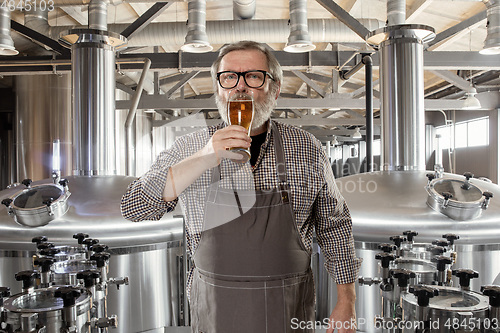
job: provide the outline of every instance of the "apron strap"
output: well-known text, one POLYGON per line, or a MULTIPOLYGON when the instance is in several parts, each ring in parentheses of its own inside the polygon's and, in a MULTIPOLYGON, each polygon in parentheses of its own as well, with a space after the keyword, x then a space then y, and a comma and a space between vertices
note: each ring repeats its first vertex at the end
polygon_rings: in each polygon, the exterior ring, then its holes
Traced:
MULTIPOLYGON (((283 143, 276 124, 274 121, 270 120, 271 129, 274 143, 275 147, 276 165, 276 170, 278 177, 280 187, 283 185, 287 184, 287 180, 286 165, 285 161, 283 143)), ((212 171, 211 184, 216 184, 221 178, 221 168, 220 163, 218 166, 213 168, 212 171)))

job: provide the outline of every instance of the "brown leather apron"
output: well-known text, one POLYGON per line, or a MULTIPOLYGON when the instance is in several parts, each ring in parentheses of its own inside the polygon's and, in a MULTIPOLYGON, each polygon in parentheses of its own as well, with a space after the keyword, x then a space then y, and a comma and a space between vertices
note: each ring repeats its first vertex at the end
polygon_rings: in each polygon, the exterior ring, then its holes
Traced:
POLYGON ((268 333, 313 332, 313 330, 292 330, 292 322, 314 321, 314 284, 310 264, 310 254, 305 248, 298 232, 290 200, 290 189, 287 182, 285 161, 282 141, 275 124, 271 122, 276 154, 278 183, 278 188, 265 191, 256 191, 248 192, 221 189, 217 183, 220 178, 220 167, 214 168, 205 210, 204 227, 199 245, 194 254, 195 269, 191 297, 192 333, 268 333), (229 203, 236 203, 232 209, 237 209, 241 212, 240 216, 224 224, 220 222, 229 203), (251 202, 250 206, 245 208, 245 203, 251 202))

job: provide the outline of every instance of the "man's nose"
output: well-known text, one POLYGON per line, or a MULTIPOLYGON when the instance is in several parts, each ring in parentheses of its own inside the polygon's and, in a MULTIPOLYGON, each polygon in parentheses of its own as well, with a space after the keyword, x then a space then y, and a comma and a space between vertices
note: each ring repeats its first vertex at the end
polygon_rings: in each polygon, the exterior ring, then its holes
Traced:
POLYGON ((246 84, 243 76, 240 76, 238 83, 236 87, 236 90, 240 92, 244 92, 248 91, 248 86, 246 84))

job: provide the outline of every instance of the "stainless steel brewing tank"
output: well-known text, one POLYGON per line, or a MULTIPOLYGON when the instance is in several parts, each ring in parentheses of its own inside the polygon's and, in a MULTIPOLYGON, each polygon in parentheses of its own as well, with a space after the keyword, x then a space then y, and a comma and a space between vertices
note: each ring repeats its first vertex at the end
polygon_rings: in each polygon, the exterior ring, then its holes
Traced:
MULTIPOLYGON (((414 230, 419 233, 415 240, 420 243, 433 241, 448 233, 458 234, 461 238, 456 241, 457 261, 453 268, 469 268, 479 272, 479 278, 471 280, 471 290, 479 291, 482 284, 491 284, 500 274, 500 186, 477 179, 470 179, 471 183, 483 191, 488 191, 494 194, 487 209, 478 218, 464 221, 456 221, 430 208, 427 204, 428 194, 425 188, 428 181, 426 175, 432 171, 382 171, 355 175, 337 179, 337 186, 347 202, 353 221, 353 230, 357 256, 364 259, 359 276, 368 277, 379 277, 378 263, 375 259, 375 254, 382 252, 376 248, 379 243, 388 243, 391 235, 402 235, 403 231, 414 230)), ((376 332, 373 323, 374 316, 380 313, 380 290, 378 285, 362 286, 357 285, 357 317, 364 319, 366 325, 359 327, 363 332, 376 332)), ((331 284, 329 302, 330 312, 335 301, 335 286, 331 284)), ((464 176, 445 173, 444 177, 452 179, 464 180, 464 176)), ((454 277, 454 285, 458 287, 458 280, 454 277)))
MULTIPOLYGON (((0 207, 0 286, 10 287, 13 294, 21 292, 21 283, 16 281, 14 275, 19 271, 31 269, 35 245, 30 242, 32 238, 38 236, 47 236, 49 240, 57 245, 77 245, 72 235, 79 232, 86 233, 110 247, 111 256, 108 278, 129 276, 130 284, 117 290, 114 285, 109 285, 108 304, 108 314, 118 314, 118 329, 112 331, 126 333, 139 332, 179 325, 182 321, 181 305, 184 291, 183 270, 183 219, 169 214, 159 221, 130 222, 121 216, 120 201, 128 186, 135 178, 123 176, 70 176, 68 185, 71 195, 68 200, 69 208, 67 213, 41 227, 29 227, 18 224, 7 213, 5 205, 0 207)), ((18 187, 11 189, 0 191, 0 200, 10 197, 23 189, 18 187)), ((51 179, 32 183, 32 185, 51 183, 51 179)))

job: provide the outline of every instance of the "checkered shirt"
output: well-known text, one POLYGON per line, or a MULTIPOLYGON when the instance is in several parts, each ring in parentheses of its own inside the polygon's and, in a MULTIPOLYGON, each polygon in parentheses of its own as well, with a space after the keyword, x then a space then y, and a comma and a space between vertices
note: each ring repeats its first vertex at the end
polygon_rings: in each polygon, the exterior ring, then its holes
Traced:
MULTIPOLYGON (((288 181, 291 191, 291 200, 297 226, 306 249, 312 251, 313 233, 315 229, 318 243, 325 257, 325 268, 338 284, 352 283, 356 280, 362 260, 356 258, 352 230, 352 222, 348 208, 337 188, 329 161, 319 141, 309 133, 293 126, 276 122, 277 127, 283 141, 288 181)), ((158 220, 167 212, 174 210, 177 203, 181 201, 186 221, 186 235, 188 248, 192 256, 199 243, 201 234, 206 194, 211 180, 212 170, 206 171, 175 200, 170 202, 163 201, 162 195, 169 168, 195 153, 204 147, 216 130, 223 128, 226 124, 222 123, 178 138, 171 147, 161 153, 149 171, 131 184, 122 199, 121 208, 124 218, 134 221, 158 220)), ((232 178, 230 185, 221 181, 220 187, 231 188, 235 186, 246 189, 250 187, 260 190, 276 188, 278 184, 276 168, 275 148, 270 125, 268 126, 267 137, 261 147, 260 154, 254 167, 224 159, 221 163, 222 180, 232 178), (248 184, 249 174, 253 181, 248 184)), ((188 287, 192 277, 190 273, 188 287)))

